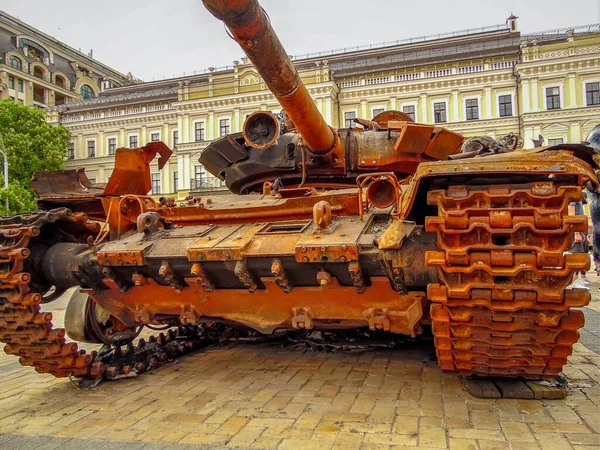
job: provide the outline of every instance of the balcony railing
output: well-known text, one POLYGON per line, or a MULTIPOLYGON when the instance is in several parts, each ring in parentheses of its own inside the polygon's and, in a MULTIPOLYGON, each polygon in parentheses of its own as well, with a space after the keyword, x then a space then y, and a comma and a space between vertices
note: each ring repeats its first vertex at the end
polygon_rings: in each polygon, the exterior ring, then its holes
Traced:
POLYGON ((213 177, 209 178, 194 178, 190 180, 190 192, 197 192, 210 190, 221 189, 225 188, 225 184, 217 178, 213 177))

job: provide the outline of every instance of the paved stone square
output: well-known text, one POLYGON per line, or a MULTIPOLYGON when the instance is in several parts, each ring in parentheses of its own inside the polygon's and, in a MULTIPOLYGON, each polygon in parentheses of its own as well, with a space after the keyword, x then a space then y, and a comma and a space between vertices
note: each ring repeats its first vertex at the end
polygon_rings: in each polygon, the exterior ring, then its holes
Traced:
MULTIPOLYGON (((595 283, 590 286, 595 298, 585 310, 587 325, 564 372, 569 381, 569 394, 565 400, 490 400, 474 398, 467 393, 456 376, 442 373, 433 359, 433 350, 426 346, 395 350, 336 353, 304 351, 294 347, 240 344, 208 349, 183 358, 180 362, 134 378, 104 383, 90 390, 77 388, 67 379, 57 379, 20 366, 15 358, 2 353, 0 357, 0 449, 88 449, 104 448, 159 449, 220 448, 302 450, 320 449, 369 450, 405 449, 500 450, 531 450, 600 449, 600 280, 594 276, 595 283)), ((60 325, 65 306, 64 301, 47 305, 60 325)))

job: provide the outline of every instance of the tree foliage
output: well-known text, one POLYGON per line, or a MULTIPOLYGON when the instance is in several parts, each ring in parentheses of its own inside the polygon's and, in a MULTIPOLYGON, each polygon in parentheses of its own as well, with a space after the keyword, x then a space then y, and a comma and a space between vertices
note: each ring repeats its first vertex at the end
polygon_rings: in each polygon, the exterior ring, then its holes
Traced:
POLYGON ((0 133, 8 156, 9 168, 9 188, 0 188, 0 213, 5 215, 4 204, 4 199, 9 198, 9 213, 12 214, 35 209, 35 198, 29 184, 32 174, 37 171, 61 169, 66 155, 70 139, 70 131, 61 125, 55 126, 48 124, 45 119, 45 112, 39 109, 26 107, 22 104, 7 99, 0 101, 0 133))

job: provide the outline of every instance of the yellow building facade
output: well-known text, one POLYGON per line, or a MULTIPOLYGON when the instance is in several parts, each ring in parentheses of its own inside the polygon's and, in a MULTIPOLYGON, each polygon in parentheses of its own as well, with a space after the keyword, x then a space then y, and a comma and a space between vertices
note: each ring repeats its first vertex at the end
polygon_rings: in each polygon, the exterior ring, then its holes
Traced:
POLYGON ((90 54, 85 54, 36 29, 12 16, 0 11, 0 99, 8 98, 31 107, 45 108, 64 105, 76 100, 98 97, 102 92, 113 87, 132 84, 137 81, 130 75, 124 75, 93 58, 90 54))
MULTIPOLYGON (((468 136, 478 135, 499 136, 513 132, 522 134, 526 148, 533 146, 532 140, 542 134, 547 144, 581 141, 600 120, 600 24, 524 35, 518 31, 517 18, 513 16, 503 25, 364 47, 297 56, 293 60, 319 110, 330 125, 341 128, 352 126, 355 117, 370 118, 384 110, 401 110, 419 122, 437 123, 468 136)), ((120 147, 139 147, 152 140, 163 140, 175 153, 161 172, 155 166, 152 176, 152 194, 173 195, 182 198, 192 193, 221 188, 220 181, 206 172, 198 162, 198 156, 211 141, 223 135, 240 131, 246 116, 256 110, 279 112, 281 108, 260 77, 246 59, 241 59, 229 67, 215 68, 187 77, 111 88, 94 98, 48 108, 49 121, 62 123, 72 131, 71 153, 65 168, 85 168, 89 179, 105 183, 113 170, 115 150, 120 147)))

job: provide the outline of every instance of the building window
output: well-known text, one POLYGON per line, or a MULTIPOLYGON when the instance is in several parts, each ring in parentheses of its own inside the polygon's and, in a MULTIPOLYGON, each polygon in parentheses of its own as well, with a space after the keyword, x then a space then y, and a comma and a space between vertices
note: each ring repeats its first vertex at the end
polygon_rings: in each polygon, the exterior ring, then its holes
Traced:
POLYGON ((402 108, 402 112, 408 116, 414 121, 416 121, 416 109, 414 105, 407 105, 409 106, 405 106, 402 108))
POLYGON ((33 76, 43 80, 45 77, 45 73, 44 69, 39 66, 35 66, 33 72, 33 76))
POLYGON ((466 101, 465 99, 465 104, 466 120, 475 120, 479 119, 478 100, 479 99, 467 99, 466 101))
POLYGON ((373 117, 375 117, 380 114, 384 112, 385 112, 385 108, 375 108, 377 109, 373 109, 372 114, 373 117))
POLYGON ((90 178, 88 178, 88 179, 91 184, 95 184, 96 182, 96 178, 94 177, 90 178))
POLYGON ((96 142, 94 141, 87 141, 87 153, 89 158, 94 157, 96 156, 95 147, 96 142))
POLYGON ((229 119, 220 119, 219 123, 220 129, 220 136, 225 136, 229 134, 230 132, 230 130, 229 119))
POLYGON ((159 141, 160 139, 160 134, 158 133, 152 133, 150 136, 150 140, 153 141, 159 141))
POLYGON ((173 131, 173 147, 176 147, 178 143, 178 131, 173 131))
POLYGON ((206 172, 203 165, 197 165, 195 166, 194 167, 194 179, 198 182, 200 183, 204 179, 206 175, 206 172))
POLYGON ((55 84, 60 87, 65 88, 66 88, 66 84, 65 80, 62 76, 58 75, 56 75, 55 78, 55 84))
POLYGON ((136 135, 131 135, 133 136, 129 136, 129 148, 138 148, 138 136, 136 135))
POLYGON ((586 83, 585 88, 586 86, 586 106, 599 105, 600 103, 600 82, 594 82, 592 83, 586 83))
POLYGON ((548 139, 548 145, 550 146, 554 146, 558 145, 563 144, 563 138, 550 138, 552 139, 548 139))
POLYGON ((176 193, 178 192, 178 171, 175 171, 173 174, 173 181, 174 187, 173 192, 176 193))
POLYGON ((83 84, 80 89, 80 93, 83 99, 90 99, 95 97, 94 92, 92 88, 88 85, 87 84, 83 84))
POLYGON ((20 78, 17 82, 18 90, 19 92, 23 93, 23 80, 20 80, 20 78))
POLYGON ((75 155, 75 146, 74 142, 70 142, 68 149, 67 156, 68 159, 74 159, 75 155))
POLYGON ((433 104, 434 120, 435 123, 444 123, 447 121, 446 104, 445 102, 438 102, 433 104))
POLYGON ((108 154, 111 155, 115 155, 116 151, 116 138, 109 138, 108 141, 108 154))
POLYGON ((547 87, 546 90, 546 105, 548 110, 559 109, 561 108, 560 99, 560 91, 559 87, 547 87))
POLYGON ((195 136, 195 141, 204 141, 205 139, 205 131, 204 122, 197 122, 194 124, 195 136))
POLYGON ((352 111, 353 112, 345 112, 344 115, 345 124, 345 128, 353 128, 354 126, 354 120, 356 117, 356 112, 352 111))
POLYGON ((22 70, 22 63, 21 59, 20 59, 15 56, 11 56, 9 60, 9 65, 13 68, 18 70, 22 70))
POLYGON ((14 89, 15 85, 15 80, 13 76, 9 76, 8 79, 8 86, 10 89, 14 89))
POLYGON ((152 194, 160 194, 161 190, 160 181, 160 173, 153 173, 152 172, 151 177, 152 194))
POLYGON ((499 117, 508 117, 513 115, 512 110, 512 95, 500 95, 498 98, 499 117))

